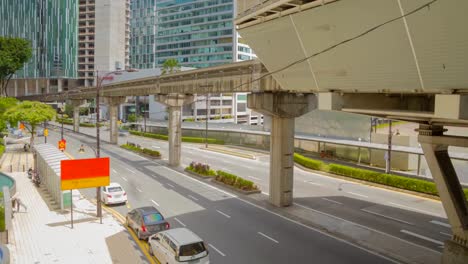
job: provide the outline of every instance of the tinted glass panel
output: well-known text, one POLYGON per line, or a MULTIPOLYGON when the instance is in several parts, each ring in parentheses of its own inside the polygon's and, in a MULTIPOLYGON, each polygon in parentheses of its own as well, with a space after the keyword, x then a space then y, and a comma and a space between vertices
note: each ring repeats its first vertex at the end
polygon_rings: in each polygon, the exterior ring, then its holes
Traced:
POLYGON ((202 242, 198 242, 193 244, 185 245, 181 246, 180 249, 179 256, 193 256, 201 253, 205 251, 205 248, 203 243, 202 242))

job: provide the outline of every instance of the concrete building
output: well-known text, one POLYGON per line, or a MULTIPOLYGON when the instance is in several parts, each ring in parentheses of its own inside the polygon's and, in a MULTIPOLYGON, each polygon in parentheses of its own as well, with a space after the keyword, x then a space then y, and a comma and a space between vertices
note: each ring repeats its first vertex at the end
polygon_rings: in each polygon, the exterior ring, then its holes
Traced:
POLYGON ((77 35, 78 13, 78 0, 63 1, 59 0, 40 1, 20 0, 5 0, 0 2, 0 36, 19 37, 29 40, 31 44, 33 55, 29 62, 25 64, 23 68, 17 72, 10 81, 6 93, 11 96, 16 96, 65 91, 76 85, 77 71, 77 56, 78 42, 77 35))
MULTIPOLYGON (((159 67, 168 59, 177 59, 181 66, 200 68, 257 58, 251 48, 244 44, 241 38, 237 33, 233 24, 233 20, 236 8, 236 1, 226 0, 197 1, 193 0, 186 1, 166 0, 156 1, 132 0, 131 5, 132 20, 131 18, 130 61, 132 68, 142 69, 159 67)), ((208 118, 214 122, 230 122, 252 124, 261 124, 261 114, 252 114, 251 110, 246 107, 246 94, 230 94, 215 94, 206 96, 195 96, 192 104, 184 106, 182 119, 187 120, 204 120, 208 118)), ((156 113, 149 118, 165 119, 165 106, 156 104, 150 104, 150 112, 156 113)))
POLYGON ((129 0, 79 0, 79 25, 78 74, 82 86, 90 86, 94 84, 95 80, 96 71, 108 72, 129 67, 130 8, 130 4, 129 0))

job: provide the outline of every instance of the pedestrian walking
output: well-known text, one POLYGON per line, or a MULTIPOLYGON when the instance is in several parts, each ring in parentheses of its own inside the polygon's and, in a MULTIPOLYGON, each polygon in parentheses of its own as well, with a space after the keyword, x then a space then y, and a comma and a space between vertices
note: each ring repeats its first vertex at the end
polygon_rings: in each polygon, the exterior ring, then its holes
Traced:
POLYGON ((26 213, 27 211, 27 206, 23 203, 19 197, 17 197, 16 200, 16 204, 17 212, 21 211, 20 210, 20 207, 23 207, 26 213))
POLYGON ((84 153, 85 151, 84 146, 82 143, 79 149, 79 153, 84 153))

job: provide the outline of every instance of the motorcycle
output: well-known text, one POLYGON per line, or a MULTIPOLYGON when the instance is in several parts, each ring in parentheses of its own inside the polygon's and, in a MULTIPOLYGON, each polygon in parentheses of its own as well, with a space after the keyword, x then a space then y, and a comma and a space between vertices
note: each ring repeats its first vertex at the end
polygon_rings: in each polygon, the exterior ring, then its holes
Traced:
POLYGON ((31 179, 32 179, 33 172, 34 171, 30 168, 27 173, 28 173, 28 178, 31 179))
POLYGON ((36 187, 40 187, 41 181, 41 180, 38 174, 36 173, 33 178, 32 180, 33 184, 35 184, 36 187))

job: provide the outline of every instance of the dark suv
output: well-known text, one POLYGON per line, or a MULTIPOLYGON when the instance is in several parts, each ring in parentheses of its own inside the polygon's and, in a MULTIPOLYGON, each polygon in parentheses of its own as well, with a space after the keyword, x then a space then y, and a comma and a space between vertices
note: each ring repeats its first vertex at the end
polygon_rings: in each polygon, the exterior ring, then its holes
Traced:
POLYGON ((127 226, 133 229, 139 239, 148 239, 148 237, 161 231, 166 230, 170 228, 170 224, 166 221, 162 215, 155 207, 151 206, 136 208, 129 212, 126 217, 126 222, 127 226))

